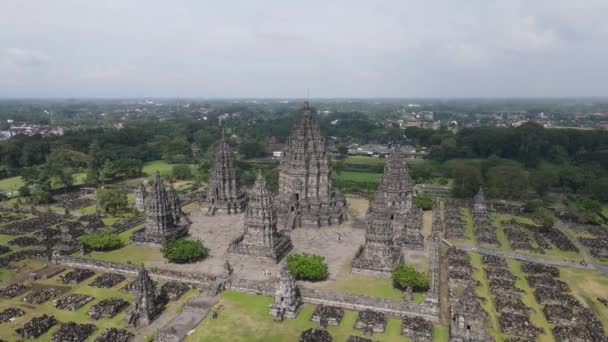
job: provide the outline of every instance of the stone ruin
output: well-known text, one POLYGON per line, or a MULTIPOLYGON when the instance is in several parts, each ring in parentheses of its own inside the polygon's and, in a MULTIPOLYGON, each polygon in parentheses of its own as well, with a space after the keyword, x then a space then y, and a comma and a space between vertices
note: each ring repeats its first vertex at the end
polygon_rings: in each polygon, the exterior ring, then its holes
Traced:
POLYGON ((77 284, 91 277, 95 274, 93 271, 86 269, 77 268, 65 274, 60 276, 60 281, 64 284, 77 284))
POLYGON ((172 185, 166 187, 161 179, 157 170, 155 178, 151 187, 151 191, 146 193, 144 202, 145 222, 144 228, 134 232, 131 238, 134 245, 158 247, 167 241, 177 239, 186 236, 188 233, 189 224, 182 219, 181 206, 177 195, 172 185))
POLYGON ((143 212, 144 210, 144 205, 146 194, 147 194, 145 185, 142 181, 137 189, 135 194, 134 207, 137 211, 143 212))
POLYGON ((18 335, 25 339, 35 339, 39 337, 48 331, 52 327, 57 323, 57 321, 54 316, 42 315, 43 316, 33 318, 22 327, 15 330, 18 335))
POLYGON ((372 340, 367 338, 356 336, 349 336, 349 339, 348 337, 347 342, 372 342, 372 340))
POLYGON ((409 236, 414 239, 414 244, 419 243, 420 225, 423 220, 409 217, 416 215, 416 211, 412 209, 412 187, 406 164, 403 160, 401 152, 398 146, 392 151, 385 165, 383 175, 375 198, 366 215, 366 234, 365 243, 355 257, 352 263, 352 272, 363 273, 372 273, 388 277, 396 264, 402 260, 401 245, 409 243, 403 240, 409 236), (418 225, 417 229, 411 225, 418 225))
POLYGON ((333 325, 338 326, 341 322, 344 315, 344 309, 339 307, 323 305, 318 305, 315 309, 311 318, 311 321, 321 324, 333 325), (320 323, 325 322, 322 324, 320 323))
POLYGON ((72 294, 60 299, 56 303, 56 308, 62 310, 75 311, 79 309, 88 303, 94 300, 94 297, 86 295, 80 294, 72 294))
POLYGON ((0 245, 0 255, 8 253, 11 249, 10 248, 6 246, 0 245))
POLYGON ((96 304, 92 306, 88 313, 91 318, 95 320, 106 318, 112 318, 125 309, 129 306, 128 302, 120 298, 115 298, 111 298, 105 299, 96 304))
POLYGON ((366 335, 370 335, 374 333, 382 333, 386 330, 387 318, 385 313, 369 310, 362 310, 364 311, 359 311, 357 320, 354 327, 357 329, 362 330, 366 335))
POLYGON ((45 287, 31 292, 23 298, 23 301, 30 304, 41 304, 58 297, 63 293, 60 289, 53 287, 45 287))
POLYGON ((27 291, 29 288, 28 286, 18 283, 13 283, 0 290, 0 296, 8 298, 13 298, 27 291))
POLYGON ((244 255, 264 261, 268 261, 275 263, 279 262, 293 247, 291 240, 286 234, 279 233, 276 226, 277 222, 276 213, 271 193, 267 190, 266 183, 261 173, 259 173, 252 189, 244 220, 244 233, 232 242, 229 247, 227 252, 237 255, 244 255))
POLYGON ((143 325, 148 325, 159 315, 162 310, 163 306, 162 300, 157 296, 155 284, 150 278, 146 269, 142 266, 139 270, 133 292, 134 302, 133 306, 127 317, 129 325, 135 327, 143 325))
POLYGON ((480 341, 490 341, 491 339, 488 333, 486 322, 487 316, 481 304, 480 300, 474 292, 474 287, 466 288, 462 294, 456 298, 450 309, 451 320, 450 321, 450 341, 455 342, 480 341))
POLYGON ((99 336, 95 340, 95 342, 131 342, 134 338, 134 334, 126 330, 114 328, 110 328, 105 331, 99 336))
POLYGON ((421 232, 422 227, 423 223, 423 219, 424 211, 420 208, 412 206, 409 211, 405 218, 404 227, 402 230, 401 235, 398 241, 402 248, 410 250, 423 250, 424 246, 424 238, 421 232))
POLYGON ((225 140, 222 133, 222 138, 216 148, 214 161, 209 173, 207 199, 207 211, 209 215, 215 215, 216 213, 231 214, 239 213, 244 211, 247 204, 247 198, 240 188, 240 182, 239 173, 235 165, 232 151, 229 145, 225 140))
POLYGON ((273 302, 270 307, 269 314, 281 320, 286 319, 292 319, 297 316, 303 305, 303 299, 294 277, 290 272, 287 266, 283 265, 280 272, 278 285, 275 292, 275 297, 273 302))
POLYGON ((96 326, 92 324, 81 324, 73 322, 69 322, 61 324, 59 330, 54 333, 52 337, 51 342, 83 342, 96 330, 96 326))
POLYGON ((103 273, 93 280, 89 285, 89 286, 101 288, 110 288, 120 283, 125 280, 125 276, 121 274, 115 273, 103 273))
POLYGON ((445 221, 444 225, 445 229, 445 239, 463 239, 466 228, 466 224, 462 214, 461 208, 459 206, 459 202, 455 200, 450 200, 446 199, 444 202, 444 217, 445 221))
POLYGON ((311 328, 303 332, 302 333, 299 340, 301 342, 331 342, 334 340, 331 336, 326 330, 318 329, 311 328))
POLYGON ((337 224, 347 220, 347 206, 345 197, 336 189, 332 187, 331 176, 332 172, 329 155, 326 144, 319 127, 313 117, 309 103, 305 102, 302 112, 288 139, 279 168, 279 190, 276 198, 279 230, 289 230, 298 227, 319 227, 337 224))
POLYGON ((472 217, 476 235, 479 243, 492 246, 499 246, 499 242, 496 236, 496 230, 491 221, 490 215, 485 196, 482 188, 480 188, 473 201, 472 217))
POLYGON ((178 300, 190 289, 189 285, 181 282, 173 281, 169 281, 161 286, 160 293, 160 297, 165 298, 169 300, 178 300))
POLYGON ((0 312, 0 323, 4 323, 9 322, 13 320, 18 317, 25 315, 24 311, 18 308, 8 308, 0 312))
POLYGON ((420 317, 404 317, 402 320, 402 324, 401 335, 410 338, 414 342, 433 342, 433 324, 430 322, 420 317))

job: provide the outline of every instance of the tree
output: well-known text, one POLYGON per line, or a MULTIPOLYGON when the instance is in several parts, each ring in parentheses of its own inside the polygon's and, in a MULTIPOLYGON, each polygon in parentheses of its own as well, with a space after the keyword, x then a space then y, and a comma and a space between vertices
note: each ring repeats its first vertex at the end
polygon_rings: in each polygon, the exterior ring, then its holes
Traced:
POLYGON ((418 208, 420 208, 424 210, 431 210, 433 205, 433 201, 432 197, 428 194, 420 193, 422 194, 419 194, 415 197, 414 202, 418 208))
POLYGON ((239 147, 239 153, 245 158, 251 158, 262 157, 266 155, 265 149, 263 144, 257 141, 249 141, 242 143, 239 147))
POLYGON ((118 234, 105 231, 100 233, 84 236, 81 241, 86 249, 97 251, 107 251, 117 249, 123 246, 123 242, 118 234))
POLYGON ((119 211, 125 210, 128 206, 128 202, 126 194, 117 189, 113 189, 101 189, 96 192, 97 202, 99 206, 105 211, 113 214, 119 211))
POLYGON ((452 192, 455 197, 466 198, 473 197, 479 189, 482 183, 482 178, 480 169, 471 164, 458 164, 452 173, 453 183, 453 188, 452 192))
POLYGON ((519 199, 526 196, 528 188, 528 172, 520 166, 512 163, 505 164, 493 167, 488 170, 487 177, 488 193, 490 197, 510 199, 519 199))
POLYGON ((344 157, 348 154, 348 150, 347 146, 343 145, 339 145, 338 148, 338 153, 343 157, 344 157))
POLYGON ((592 180, 589 185, 589 191, 596 200, 604 202, 608 202, 608 177, 605 177, 592 180))
POLYGON ((190 165, 186 164, 178 164, 172 166, 172 176, 182 180, 187 180, 192 178, 192 174, 191 170, 190 165))
POLYGON ((191 263, 202 259, 207 256, 208 250, 201 241, 197 240, 181 239, 171 240, 165 243, 161 249, 161 251, 164 257, 171 262, 178 263, 191 263))
POLYGON ((546 163, 542 163, 539 167, 535 169, 530 172, 530 182, 538 194, 542 196, 552 187, 559 183, 559 176, 556 170, 556 168, 546 163))
POLYGON ((108 159, 103 163, 103 164, 101 169, 99 173, 99 181, 104 184, 110 182, 116 177, 117 171, 113 162, 108 159))
POLYGON ((410 287, 415 291, 426 291, 430 285, 430 281, 427 275, 423 273, 419 272, 411 265, 398 264, 392 273, 393 286, 401 290, 404 290, 410 287))
POLYGON ((296 279, 314 281, 323 280, 328 277, 328 266, 324 261, 324 257, 317 255, 304 253, 300 254, 292 254, 287 257, 287 266, 296 279))

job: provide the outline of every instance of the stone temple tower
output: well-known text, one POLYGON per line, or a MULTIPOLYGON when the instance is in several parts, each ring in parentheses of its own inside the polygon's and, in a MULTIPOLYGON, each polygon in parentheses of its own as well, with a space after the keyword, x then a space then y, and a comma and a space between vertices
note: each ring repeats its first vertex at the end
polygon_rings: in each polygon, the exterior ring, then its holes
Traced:
POLYGON ((313 117, 309 104, 306 102, 288 140, 279 169, 279 192, 277 197, 279 225, 279 229, 292 229, 296 227, 320 227, 340 223, 347 219, 345 198, 337 190, 332 188, 330 160, 325 141, 318 126, 313 117))
POLYGON ((188 225, 180 223, 176 216, 181 216, 181 208, 179 208, 179 201, 175 198, 171 198, 168 193, 172 190, 167 191, 158 171, 157 172, 150 191, 146 192, 144 204, 145 222, 144 228, 134 232, 131 238, 135 245, 139 245, 157 247, 169 240, 176 239, 187 235, 188 231, 188 225))
POLYGON ((217 213, 221 213, 232 214, 242 212, 246 206, 247 200, 245 196, 240 189, 240 181, 237 168, 235 168, 233 154, 229 145, 223 137, 217 146, 214 161, 209 174, 209 185, 207 197, 207 206, 208 214, 213 215, 217 213))
POLYGON ((135 196, 134 208, 141 212, 144 210, 144 204, 146 193, 146 191, 144 183, 142 182, 136 191, 135 196))
POLYGON ((133 295, 134 301, 133 306, 127 317, 129 325, 134 327, 149 324, 156 318, 162 309, 162 304, 157 295, 155 285, 149 276, 147 271, 142 265, 138 271, 138 275, 134 285, 133 295))
POLYGON ((288 236, 277 232, 276 224, 277 220, 271 193, 267 189, 266 182, 260 172, 249 195, 249 200, 245 215, 244 234, 239 237, 232 242, 229 247, 229 253, 234 254, 247 255, 264 261, 279 262, 292 248, 292 242, 288 236))
POLYGON ((399 236, 403 234, 406 227, 408 213, 412 208, 412 187, 406 164, 404 162, 399 147, 396 147, 389 157, 385 165, 384 172, 374 201, 370 207, 366 217, 366 237, 365 244, 360 250, 353 261, 353 272, 368 273, 389 276, 395 265, 400 260, 401 256, 399 236))
POLYGON ((478 192, 474 197, 473 204, 473 212, 476 213, 480 213, 484 214, 488 211, 486 199, 485 195, 481 186, 478 192))
POLYGON ((282 320, 286 318, 291 319, 295 318, 297 316, 303 305, 303 300, 299 289, 293 276, 290 272, 285 264, 280 271, 279 282, 275 294, 274 302, 271 304, 269 314, 282 320))

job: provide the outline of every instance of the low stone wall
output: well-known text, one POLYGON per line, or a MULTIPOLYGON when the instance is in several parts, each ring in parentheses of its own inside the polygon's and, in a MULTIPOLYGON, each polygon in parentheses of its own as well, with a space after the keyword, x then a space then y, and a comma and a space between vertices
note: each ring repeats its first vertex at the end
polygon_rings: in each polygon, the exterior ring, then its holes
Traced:
MULTIPOLYGON (((79 258, 68 256, 58 255, 54 255, 52 263, 66 267, 83 268, 100 271, 120 273, 131 276, 136 276, 139 268, 139 266, 131 264, 125 264, 89 259, 79 258)), ((188 273, 157 268, 155 267, 147 268, 149 274, 153 279, 184 282, 192 285, 198 288, 205 289, 209 287, 211 283, 215 281, 215 276, 202 273, 188 273)))

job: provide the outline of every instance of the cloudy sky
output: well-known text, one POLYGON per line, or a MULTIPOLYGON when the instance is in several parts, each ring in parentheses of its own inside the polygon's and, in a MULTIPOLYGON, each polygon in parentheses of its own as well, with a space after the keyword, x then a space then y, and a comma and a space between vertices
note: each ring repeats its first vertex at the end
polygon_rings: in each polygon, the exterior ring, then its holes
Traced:
POLYGON ((608 96, 608 0, 508 0, 424 1, 316 0, 298 1, 106 0, 0 0, 0 97, 142 97, 146 96, 181 97, 304 97, 309 87, 312 97, 479 97, 608 96))

